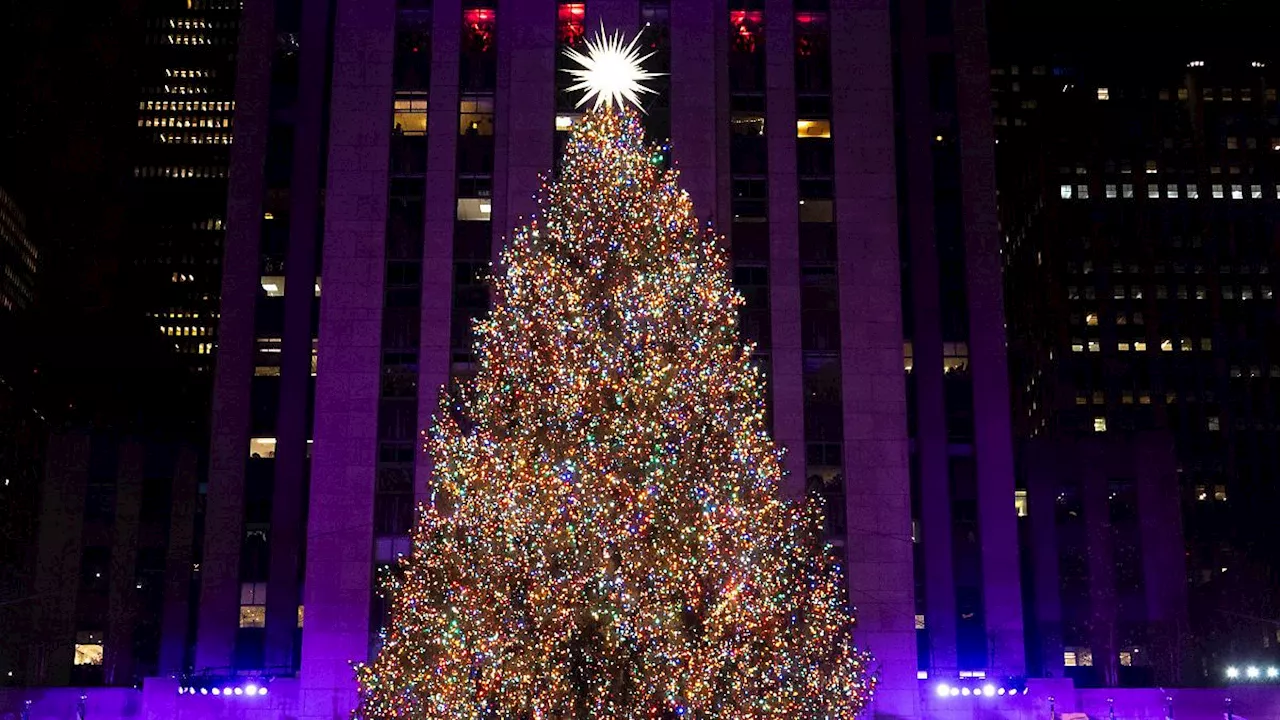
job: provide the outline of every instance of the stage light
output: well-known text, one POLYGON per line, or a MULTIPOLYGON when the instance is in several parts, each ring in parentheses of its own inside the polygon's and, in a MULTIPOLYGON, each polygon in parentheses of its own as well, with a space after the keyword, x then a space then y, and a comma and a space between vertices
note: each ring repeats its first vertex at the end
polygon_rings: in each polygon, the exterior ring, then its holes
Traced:
POLYGON ((995 695, 995 689, 993 685, 989 684, 986 684, 983 689, 985 695, 990 697, 995 695))
POLYGON ((949 685, 945 683, 940 683, 936 688, 936 694, 940 697, 945 697, 949 695, 951 689, 949 685))
POLYGON ((1234 667, 1228 667, 1226 670, 1226 674, 1228 678, 1234 679, 1239 677, 1239 672, 1238 668, 1234 667))

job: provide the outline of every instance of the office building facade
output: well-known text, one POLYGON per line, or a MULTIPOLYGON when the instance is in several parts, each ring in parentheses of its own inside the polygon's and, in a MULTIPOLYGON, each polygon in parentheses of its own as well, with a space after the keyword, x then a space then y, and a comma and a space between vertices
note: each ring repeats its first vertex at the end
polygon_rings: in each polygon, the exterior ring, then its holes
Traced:
POLYGON ((127 276, 135 293, 129 297, 137 312, 143 312, 193 374, 192 382, 208 383, 217 339, 222 250, 225 225, 227 178, 234 119, 235 63, 241 2, 237 0, 147 0, 134 9, 142 46, 133 49, 137 84, 136 127, 131 144, 132 171, 124 220, 129 238, 127 276))
MULTIPOLYGON (((1150 565, 1143 555, 1171 542, 1183 546, 1188 625, 1179 651, 1188 661, 1163 682, 1221 683, 1228 666, 1276 659, 1275 603, 1277 547, 1267 509, 1275 503, 1280 473, 1274 448, 1280 399, 1280 349, 1276 344, 1277 305, 1272 274, 1279 263, 1276 219, 1280 126, 1274 70, 1266 57, 1238 54, 1171 57, 1171 52, 1153 56, 1140 66, 1080 67, 1029 64, 1003 67, 994 80, 1001 93, 1002 172, 1009 172, 1002 201, 1016 420, 1020 434, 1041 444, 1055 438, 1073 444, 1088 436, 1116 445, 1144 433, 1163 432, 1171 438, 1175 477, 1163 491, 1178 498, 1180 521, 1160 520, 1168 539, 1141 545, 1136 565, 1150 565)), ((1122 644, 1159 643, 1162 611, 1154 598, 1131 618, 1122 644)), ((1118 660, 1108 640, 1105 658, 1085 631, 1063 644, 1090 650, 1094 665, 1106 667, 1118 660)), ((1073 488, 1044 486, 1038 499, 1027 477, 1030 504, 1070 504, 1073 488)), ((1117 565, 1080 567, 1082 584, 1127 574, 1117 565)), ((1148 588, 1166 579, 1146 575, 1132 588, 1137 598, 1148 588)), ((1092 612, 1085 601, 1076 604, 1082 617, 1092 612)), ((1118 483, 1137 477, 1126 472, 1111 478, 1118 483)), ((1094 670, 1095 682, 1107 682, 1108 673, 1094 670)), ((1094 523, 1086 502, 1082 522, 1094 523)), ((1092 512, 1110 513, 1105 503, 1092 512)))
POLYGON ((194 672, 211 674, 229 668, 298 677, 303 717, 340 715, 355 702, 349 663, 375 651, 384 610, 376 589, 378 571, 407 550, 415 505, 429 494, 430 471, 417 434, 429 424, 440 388, 473 371, 469 320, 488 308, 481 277, 508 231, 532 212, 541 174, 550 173, 577 112, 565 89, 563 51, 600 26, 642 35, 663 78, 644 110, 651 137, 670 140, 669 156, 701 215, 726 235, 736 285, 747 300, 741 320, 767 371, 775 438, 788 449, 788 495, 818 494, 827 509, 829 537, 844 555, 861 641, 882 662, 879 712, 909 717, 919 710, 919 678, 1022 676, 1024 661, 988 82, 981 2, 670 2, 593 0, 584 3, 391 0, 248 0, 241 20, 210 455, 207 515, 194 672))

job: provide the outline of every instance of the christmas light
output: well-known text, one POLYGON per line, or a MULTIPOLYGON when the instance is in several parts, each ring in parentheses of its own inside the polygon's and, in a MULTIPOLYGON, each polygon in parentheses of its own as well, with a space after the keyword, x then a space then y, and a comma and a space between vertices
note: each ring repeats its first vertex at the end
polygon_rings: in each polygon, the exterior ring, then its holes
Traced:
POLYGON ((738 332, 739 295, 731 288, 726 257, 716 236, 698 221, 674 174, 651 161, 659 150, 644 144, 638 114, 605 106, 573 124, 560 179, 542 187, 537 217, 512 235, 493 285, 493 310, 476 325, 478 372, 443 399, 427 443, 433 470, 433 500, 420 508, 411 555, 386 579, 391 611, 376 659, 358 668, 361 701, 356 716, 367 720, 520 718, 524 719, 851 720, 868 704, 875 684, 869 656, 855 647, 844 579, 822 540, 819 505, 781 499, 782 455, 766 431, 765 384, 738 332))

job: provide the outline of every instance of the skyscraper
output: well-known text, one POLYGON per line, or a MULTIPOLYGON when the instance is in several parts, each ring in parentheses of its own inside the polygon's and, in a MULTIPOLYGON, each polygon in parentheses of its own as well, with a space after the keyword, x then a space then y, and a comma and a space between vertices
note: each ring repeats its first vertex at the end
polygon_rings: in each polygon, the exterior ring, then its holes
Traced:
MULTIPOLYGON (((1030 63, 1001 67, 1001 116, 1009 118, 1001 146, 1011 178, 1002 202, 1009 283, 1015 414, 1021 434, 1043 443, 1056 438, 1078 445, 1081 438, 1107 439, 1113 457, 1141 433, 1164 432, 1170 439, 1174 463, 1161 492, 1179 499, 1181 521, 1137 519, 1145 529, 1131 559, 1092 565, 1071 562, 1077 587, 1104 580, 1130 593, 1128 612, 1104 654, 1084 620, 1098 609, 1099 596, 1063 600, 1064 626, 1077 628, 1062 644, 1091 653, 1095 668, 1127 661, 1112 651, 1130 646, 1148 650, 1165 632, 1151 588, 1167 579, 1123 567, 1148 565, 1146 555, 1184 541, 1183 569, 1190 607, 1180 639, 1184 668, 1166 681, 1220 683, 1227 666, 1244 658, 1275 658, 1277 544, 1268 510, 1280 489, 1280 469, 1274 449, 1280 381, 1273 272, 1278 268, 1276 214, 1280 126, 1272 55, 1204 50, 1191 45, 1128 63, 1030 63)), ((1078 521, 1086 525, 1120 501, 1134 473, 1113 475, 1109 503, 1082 507, 1078 521)), ((1080 487, 1043 485, 1040 503, 1076 504, 1080 487)), ((1106 673, 1076 666, 1064 657, 1069 673, 1106 683, 1106 673)))
POLYGON ((414 503, 428 497, 431 470, 419 451, 418 432, 430 424, 439 388, 471 371, 470 320, 488 307, 482 277, 507 231, 535 209, 532 197, 578 114, 561 76, 562 52, 599 26, 642 35, 663 78, 644 110, 651 137, 671 140, 668 156, 703 217, 727 235, 735 282, 746 299, 741 321, 769 378, 775 436, 788 450, 789 494, 817 493, 827 508, 829 537, 845 557, 862 640, 882 661, 881 711, 909 716, 919 701, 917 672, 934 678, 1021 676, 1024 665, 987 65, 980 2, 830 3, 821 0, 670 4, 661 0, 520 3, 308 0, 300 3, 247 2, 240 37, 228 210, 196 671, 233 667, 299 674, 303 693, 352 701, 348 662, 375 649, 382 612, 374 576, 408 549, 414 503))
POLYGON ((137 72, 136 133, 131 147, 132 171, 126 220, 130 237, 129 272, 135 308, 146 315, 197 375, 190 382, 207 383, 217 342, 217 322, 228 165, 233 134, 235 56, 241 3, 236 0, 147 0, 137 10, 142 46, 134 49, 137 72))
POLYGON ((39 252, 27 234, 25 216, 14 199, 0 187, 0 311, 10 315, 29 309, 34 300, 36 274, 39 252))

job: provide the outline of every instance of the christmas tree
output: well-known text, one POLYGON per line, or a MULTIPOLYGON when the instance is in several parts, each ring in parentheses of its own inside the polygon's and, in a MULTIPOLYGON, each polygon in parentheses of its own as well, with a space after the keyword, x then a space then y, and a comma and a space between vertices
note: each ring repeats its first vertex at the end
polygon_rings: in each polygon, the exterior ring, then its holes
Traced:
MULTIPOLYGON (((434 470, 434 500, 421 508, 412 550, 388 583, 392 609, 377 658, 358 668, 361 697, 358 718, 579 720, 588 718, 851 719, 868 703, 874 683, 867 656, 854 647, 843 579, 821 539, 819 510, 780 498, 781 455, 767 433, 763 381, 737 331, 738 296, 730 285, 724 253, 654 149, 645 145, 638 116, 619 102, 642 87, 592 86, 589 64, 582 80, 598 104, 573 127, 560 178, 543 186, 537 218, 515 231, 502 257, 491 314, 476 325, 478 373, 444 398, 428 443, 434 470)), ((592 47, 597 69, 615 61, 603 53, 635 50, 605 41, 592 47)))

